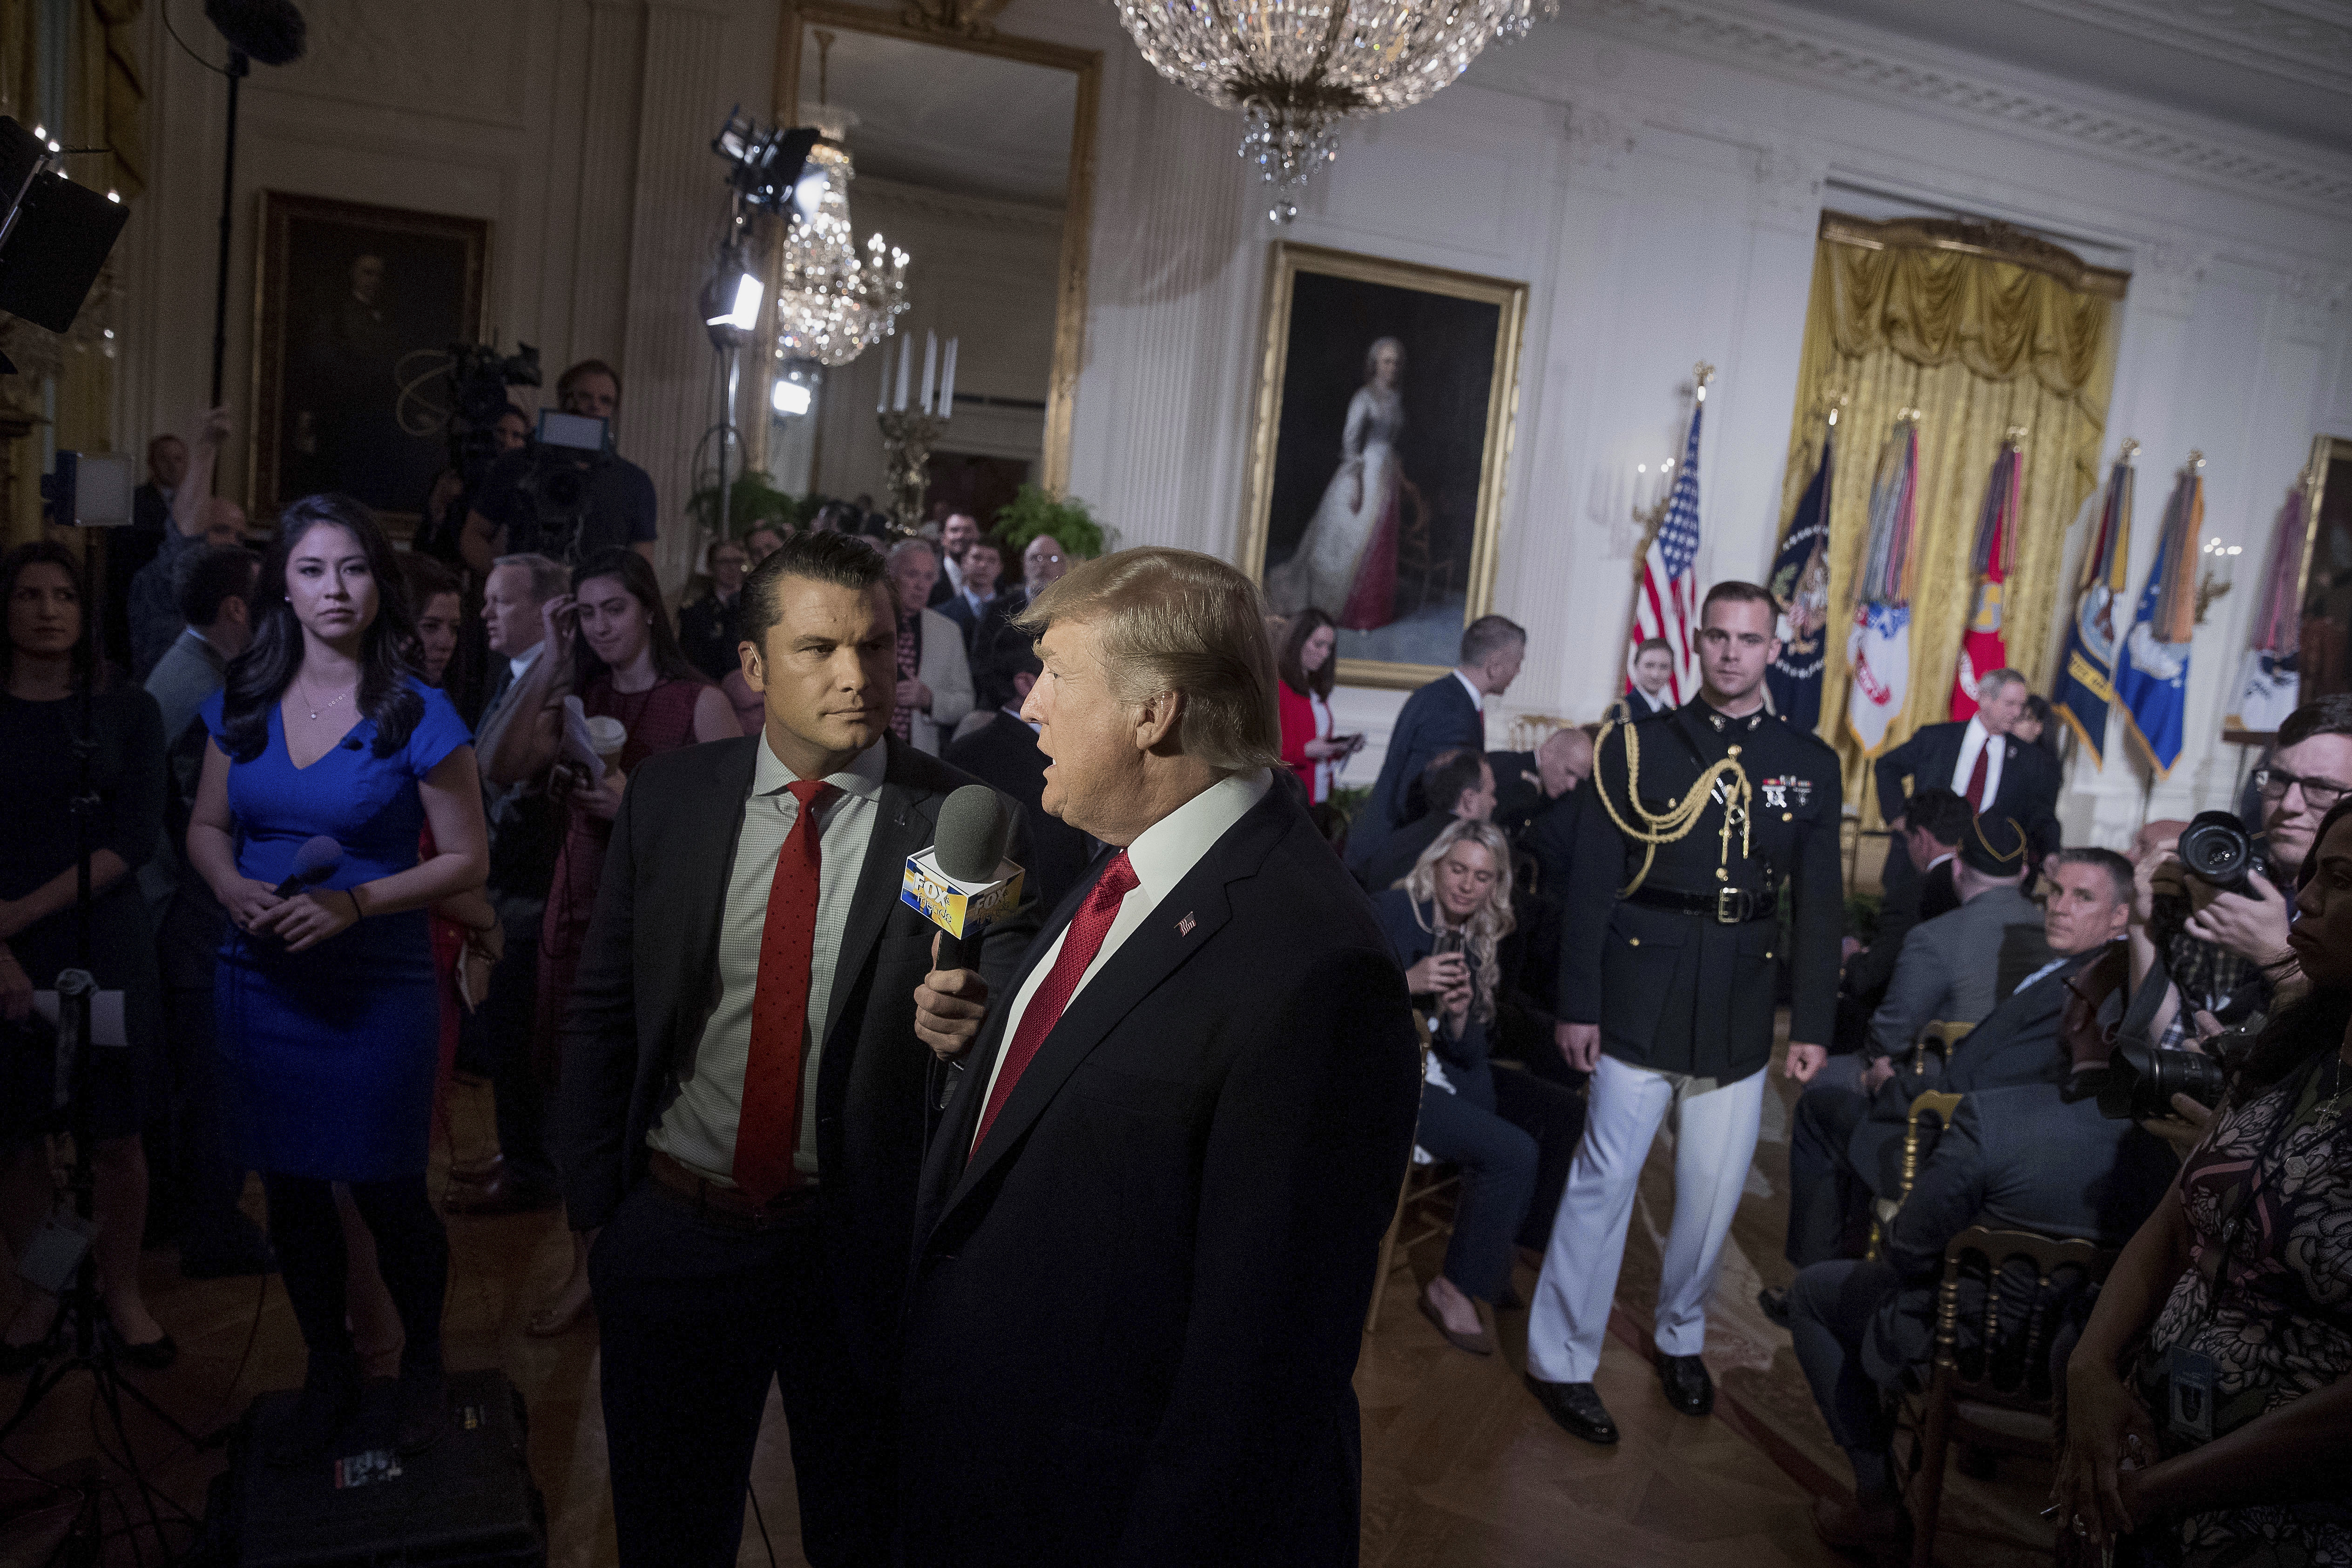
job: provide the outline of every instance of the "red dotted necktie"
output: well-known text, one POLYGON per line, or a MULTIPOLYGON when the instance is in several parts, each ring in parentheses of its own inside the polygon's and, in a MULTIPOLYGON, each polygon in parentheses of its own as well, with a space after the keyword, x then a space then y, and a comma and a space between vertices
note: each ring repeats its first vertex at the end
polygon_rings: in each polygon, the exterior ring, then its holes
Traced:
POLYGON ((1052 970, 1030 999, 987 1100, 971 1147, 976 1150, 1021 1076, 1059 1019, 1114 922, 1124 897, 1139 884, 1125 849, 1111 858, 1069 925, 1052 970))
POLYGON ((732 1172, 738 1188, 762 1205, 801 1182, 793 1162, 800 1132, 800 1103, 813 945, 821 879, 821 813, 841 791, 824 782, 794 782, 786 787, 800 807, 780 851, 770 889, 761 943, 732 1172))
POLYGON ((1989 776, 1989 759, 1992 738, 1989 736, 1984 745, 1980 748, 1970 774, 1967 795, 1972 809, 1981 814, 1988 804, 1984 797, 1989 776))

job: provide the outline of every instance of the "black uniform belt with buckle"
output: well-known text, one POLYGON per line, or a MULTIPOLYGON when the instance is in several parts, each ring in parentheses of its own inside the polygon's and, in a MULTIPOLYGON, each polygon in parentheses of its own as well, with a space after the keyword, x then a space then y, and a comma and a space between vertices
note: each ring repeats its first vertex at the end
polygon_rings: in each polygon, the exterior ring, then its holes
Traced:
POLYGON ((1733 925, 1778 918, 1778 900, 1771 893, 1739 888, 1721 888, 1709 892, 1693 892, 1644 886, 1625 896, 1625 902, 1671 912, 1706 916, 1721 924, 1733 925))

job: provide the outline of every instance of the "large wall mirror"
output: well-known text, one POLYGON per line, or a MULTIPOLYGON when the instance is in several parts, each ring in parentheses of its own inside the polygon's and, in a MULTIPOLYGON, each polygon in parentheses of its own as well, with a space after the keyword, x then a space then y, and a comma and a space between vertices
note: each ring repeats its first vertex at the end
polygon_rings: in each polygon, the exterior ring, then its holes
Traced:
POLYGON ((2301 601, 2303 607, 2299 665, 2301 700, 2352 691, 2352 439, 2324 435, 2315 438, 2304 482, 2305 532, 2301 601))
POLYGON ((1074 400, 1083 349, 1092 163, 1100 68, 1098 53, 996 34, 917 26, 895 13, 822 4, 787 7, 780 42, 774 113, 785 124, 839 123, 854 173, 846 191, 856 243, 876 232, 908 254, 908 304, 893 336, 848 364, 825 371, 805 414, 769 413, 763 426, 746 433, 751 458, 789 492, 884 498, 886 458, 876 407, 896 384, 901 340, 911 342, 919 381, 927 335, 958 342, 952 413, 929 458, 929 511, 970 510, 986 523, 1024 481, 1061 493, 1067 482, 1074 400))

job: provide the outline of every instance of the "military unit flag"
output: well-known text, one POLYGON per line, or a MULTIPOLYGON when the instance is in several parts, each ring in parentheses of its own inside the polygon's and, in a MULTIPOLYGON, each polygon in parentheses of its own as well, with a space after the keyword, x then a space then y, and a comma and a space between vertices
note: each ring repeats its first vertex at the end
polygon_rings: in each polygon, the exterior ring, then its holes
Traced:
POLYGON ((1793 514, 1767 584, 1780 610, 1780 652, 1766 672, 1774 711, 1791 725, 1811 733, 1818 727, 1825 662, 1825 630, 1829 611, 1829 545, 1835 416, 1833 412, 1815 472, 1793 514))
POLYGON ((1912 589, 1916 513, 1917 429, 1916 419, 1899 417, 1881 451, 1872 488, 1868 552, 1853 594, 1854 612, 1845 647, 1852 677, 1848 712, 1849 729, 1866 756, 1875 756, 1890 743, 1892 729, 1906 706, 1909 679, 1910 593, 1912 589))
POLYGON ((2084 559, 2080 581, 2053 699, 2053 711, 2066 723, 2096 763, 2103 765, 2108 712, 2115 697, 2114 674, 2118 642, 2117 616, 2127 569, 2132 517, 2137 443, 2127 441, 2110 473, 2096 533, 2084 559))
POLYGON ((2021 450, 2013 433, 1995 462, 1980 512, 1973 555, 1975 599, 1956 668, 1949 718, 1963 722, 1974 715, 1979 706, 1976 693, 1979 678, 2009 666, 2003 629, 2005 584, 2014 563, 2015 532, 2021 513, 2021 450))
POLYGON ((2194 458, 2182 469, 2168 506, 2158 550, 2116 666, 2115 690, 2125 710, 2128 732, 2158 777, 2166 776, 2178 759, 2184 742, 2186 688, 2196 612, 2197 542, 2203 518, 2201 460, 2194 458))

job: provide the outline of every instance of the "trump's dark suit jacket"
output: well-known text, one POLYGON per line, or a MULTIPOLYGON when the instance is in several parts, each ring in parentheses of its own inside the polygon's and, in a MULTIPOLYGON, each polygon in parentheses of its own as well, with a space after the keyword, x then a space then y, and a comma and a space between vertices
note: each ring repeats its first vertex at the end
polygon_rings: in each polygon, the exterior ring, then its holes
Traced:
MULTIPOLYGON (((1378 1249, 1408 1157, 1419 1098, 1418 1058, 1404 982, 1369 906, 1288 791, 1276 786, 1218 841, 1074 998, 967 1161, 1019 973, 1003 987, 931 1145, 924 1168, 901 1384, 903 1542, 908 1568, 1109 1568, 1352 1565, 1359 1542, 1360 1421, 1351 1383, 1378 1249)), ((1086 897, 1092 878, 1055 910, 1023 964, 1033 967, 1086 897)))
MULTIPOLYGON (((568 1218, 576 1229, 601 1227, 646 1172, 646 1135, 676 1095, 720 990, 717 956, 721 916, 760 737, 693 745, 647 759, 632 774, 614 827, 593 916, 565 1020, 557 1121, 568 1218)), ((945 795, 971 779, 892 738, 888 740, 883 787, 835 973, 815 1092, 820 1208, 845 1331, 866 1373, 884 1386, 896 1354, 892 1331, 899 1307, 937 1063, 913 1030, 913 994, 930 967, 931 924, 899 898, 906 857, 929 845, 945 795)), ((1034 905, 986 928, 978 968, 999 988, 1036 926, 1034 905)))

